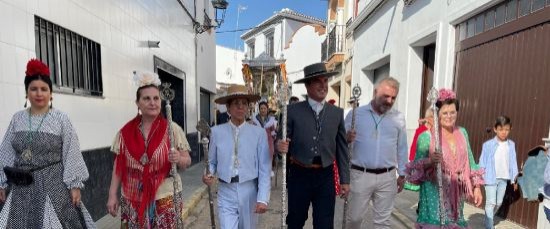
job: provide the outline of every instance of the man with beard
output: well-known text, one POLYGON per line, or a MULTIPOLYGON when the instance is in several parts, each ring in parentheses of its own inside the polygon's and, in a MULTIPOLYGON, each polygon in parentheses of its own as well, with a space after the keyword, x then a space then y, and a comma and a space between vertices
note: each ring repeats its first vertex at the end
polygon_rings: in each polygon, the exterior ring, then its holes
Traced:
MULTIPOLYGON (((334 162, 340 168, 349 168, 348 150, 345 137, 345 128, 342 109, 325 102, 328 90, 328 77, 339 73, 327 71, 324 63, 317 63, 304 67, 304 78, 294 83, 305 83, 308 99, 288 106, 287 125, 287 139, 278 141, 277 147, 280 153, 288 153, 289 164, 288 171, 288 214, 286 221, 289 229, 303 229, 311 203, 313 208, 313 227, 317 229, 325 229, 334 228, 335 189, 334 162)), ((349 191, 349 169, 339 169, 339 175, 341 186, 341 195, 345 196, 349 191)), ((279 140, 281 131, 279 131, 279 140)))
POLYGON ((357 107, 355 129, 351 129, 352 112, 348 114, 345 120, 347 132, 347 139, 349 143, 354 144, 351 163, 351 185, 349 205, 349 213, 347 217, 349 228, 365 228, 361 226, 370 201, 373 201, 373 228, 391 228, 390 219, 394 204, 394 200, 397 193, 402 191, 404 185, 405 165, 407 161, 407 142, 405 120, 403 113, 391 108, 395 102, 399 89, 399 82, 391 77, 382 79, 375 87, 374 97, 368 105, 357 107), (396 180, 396 170, 399 175, 396 180))

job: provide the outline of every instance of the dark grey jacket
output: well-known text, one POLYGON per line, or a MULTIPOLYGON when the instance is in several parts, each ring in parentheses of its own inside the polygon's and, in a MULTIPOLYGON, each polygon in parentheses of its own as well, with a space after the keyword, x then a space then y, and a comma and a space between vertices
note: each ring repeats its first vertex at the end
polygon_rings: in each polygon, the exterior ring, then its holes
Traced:
MULTIPOLYGON (((350 180, 349 169, 348 146, 345 137, 345 127, 343 113, 343 109, 337 107, 326 102, 320 114, 321 132, 318 142, 316 139, 317 134, 315 114, 307 100, 294 104, 288 106, 287 125, 287 138, 291 139, 289 146, 289 151, 288 155, 302 163, 311 166, 314 156, 321 156, 322 164, 323 167, 331 166, 335 159, 338 166, 340 179, 341 184, 349 184, 350 180)), ((281 131, 278 131, 280 140, 281 137, 281 131)))

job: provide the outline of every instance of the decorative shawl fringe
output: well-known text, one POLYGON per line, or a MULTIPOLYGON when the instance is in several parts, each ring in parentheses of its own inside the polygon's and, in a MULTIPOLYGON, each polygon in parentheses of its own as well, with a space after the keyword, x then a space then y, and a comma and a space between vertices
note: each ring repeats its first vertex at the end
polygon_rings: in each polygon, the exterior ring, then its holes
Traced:
POLYGON ((128 200, 133 208, 137 209, 138 217, 140 224, 144 222, 145 212, 155 200, 155 195, 158 188, 169 174, 171 164, 168 160, 168 154, 170 150, 170 143, 168 134, 167 121, 159 116, 153 124, 152 130, 158 127, 157 131, 150 132, 148 138, 151 139, 147 151, 149 162, 143 166, 139 160, 145 149, 142 136, 138 126, 142 119, 138 116, 127 124, 123 128, 120 132, 120 150, 116 159, 116 174, 121 177, 123 194, 128 200))

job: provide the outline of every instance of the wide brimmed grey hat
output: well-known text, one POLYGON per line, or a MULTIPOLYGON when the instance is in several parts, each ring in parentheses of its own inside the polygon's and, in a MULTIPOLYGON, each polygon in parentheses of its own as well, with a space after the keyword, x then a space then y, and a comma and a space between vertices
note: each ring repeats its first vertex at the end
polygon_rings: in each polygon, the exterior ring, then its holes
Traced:
POLYGON ((304 78, 301 79, 294 82, 295 83, 304 83, 307 81, 314 79, 318 77, 328 77, 339 74, 339 72, 337 71, 328 71, 325 64, 323 63, 317 63, 306 66, 303 70, 304 74, 304 78))
POLYGON ((227 94, 218 98, 214 100, 215 103, 222 104, 227 104, 228 101, 234 99, 238 98, 242 98, 246 99, 250 102, 254 102, 258 101, 261 97, 259 95, 255 94, 250 94, 249 95, 247 87, 243 85, 233 85, 228 88, 227 94))

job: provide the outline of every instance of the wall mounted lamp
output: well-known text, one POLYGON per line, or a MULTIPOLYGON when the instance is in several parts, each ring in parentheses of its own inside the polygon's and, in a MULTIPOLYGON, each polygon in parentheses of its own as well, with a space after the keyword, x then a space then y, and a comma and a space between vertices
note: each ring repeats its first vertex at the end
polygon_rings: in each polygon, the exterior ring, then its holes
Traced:
POLYGON ((212 20, 208 17, 208 15, 205 9, 204 15, 204 21, 202 25, 198 22, 194 21, 193 25, 194 29, 197 34, 200 34, 213 28, 219 28, 224 21, 226 9, 227 9, 229 3, 225 0, 212 0, 211 3, 215 10, 215 16, 214 23, 216 24, 212 24, 212 20))

